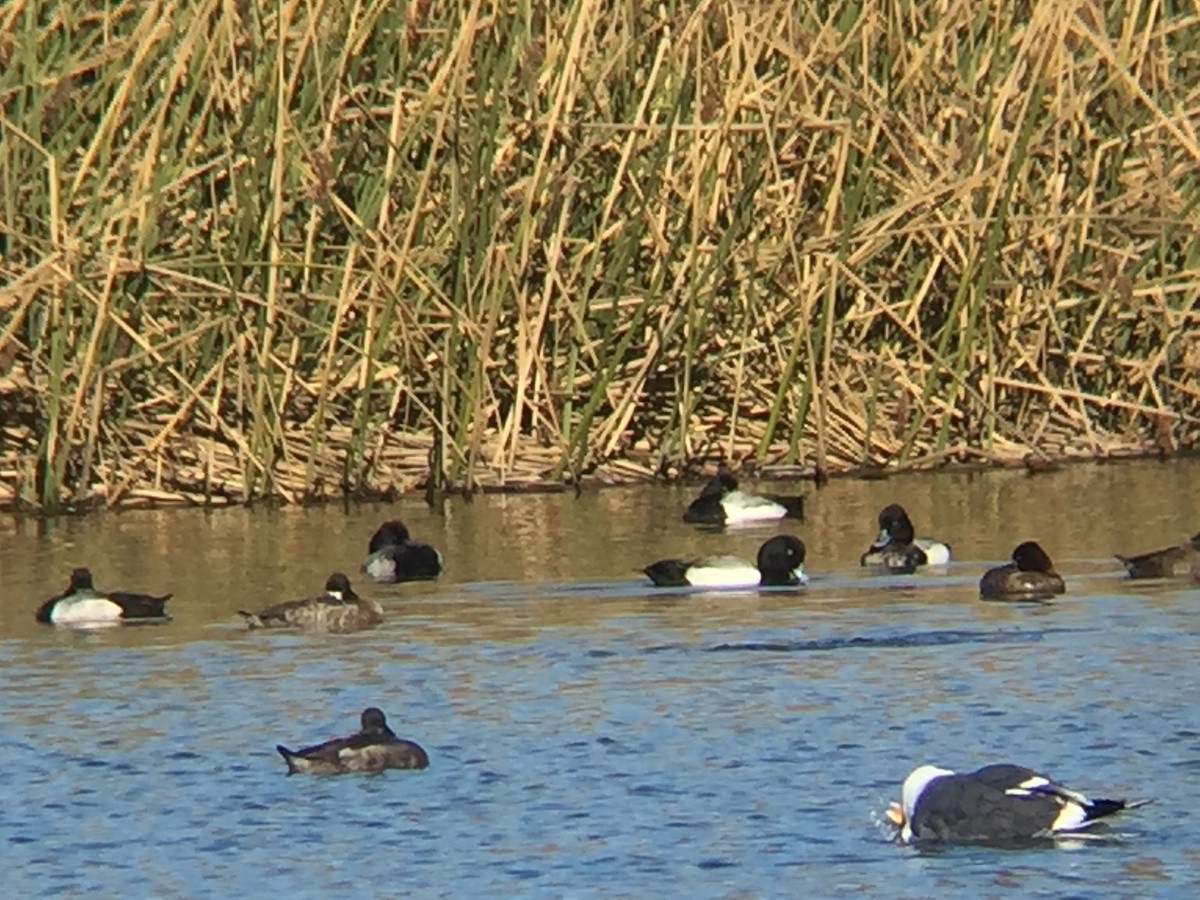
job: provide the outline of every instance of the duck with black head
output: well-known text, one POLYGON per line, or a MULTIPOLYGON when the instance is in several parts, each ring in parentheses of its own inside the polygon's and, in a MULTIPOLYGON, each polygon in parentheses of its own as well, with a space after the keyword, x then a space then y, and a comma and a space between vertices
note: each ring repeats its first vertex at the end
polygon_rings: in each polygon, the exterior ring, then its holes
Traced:
POLYGON ((892 504, 885 507, 878 515, 879 535, 860 559, 861 566, 885 570, 892 573, 910 574, 922 566, 942 567, 950 564, 951 552, 949 544, 930 538, 918 538, 915 534, 915 528, 904 507, 898 504, 892 504))
POLYGON ((689 586, 726 589, 802 585, 809 581, 803 566, 806 553, 805 546, 799 538, 791 535, 780 535, 771 538, 762 544, 758 551, 757 566, 737 556, 722 555, 704 556, 690 560, 676 559, 663 559, 651 564, 643 570, 655 585, 661 587, 674 587, 689 586))
POLYGON ((1124 564, 1130 578, 1163 578, 1200 577, 1200 531, 1188 541, 1180 545, 1131 556, 1118 555, 1115 557, 1124 564))
POLYGON ((345 633, 374 627, 383 621, 383 608, 377 600, 361 597, 354 592, 346 575, 335 571, 327 579, 324 592, 320 596, 276 603, 256 612, 238 610, 250 628, 295 628, 304 630, 337 633, 345 633))
POLYGON ((67 590, 41 604, 35 614, 36 621, 47 624, 82 626, 127 623, 160 623, 171 620, 165 610, 165 604, 173 595, 169 593, 159 596, 127 591, 101 592, 95 589, 90 569, 81 567, 73 570, 67 590))
POLYGON ((1017 601, 1031 601, 1044 600, 1065 592, 1065 582, 1056 571, 1048 553, 1035 541, 1024 541, 1013 550, 1011 562, 987 570, 980 581, 980 595, 986 599, 1017 601))
POLYGON ((387 724, 384 713, 374 706, 362 711, 360 731, 346 737, 333 739, 319 744, 293 751, 282 745, 277 745, 276 749, 286 762, 289 775, 298 773, 320 775, 359 773, 375 774, 388 769, 424 769, 430 764, 425 750, 413 741, 399 738, 387 724))
POLYGON ((368 554, 361 564, 360 571, 377 583, 388 583, 434 579, 443 572, 443 559, 439 551, 427 543, 413 540, 406 526, 400 520, 389 520, 380 525, 370 540, 368 554))
POLYGON ((688 523, 713 526, 721 526, 768 522, 785 518, 802 519, 804 498, 800 495, 754 494, 738 489, 738 481, 731 471, 722 466, 684 511, 683 520, 688 523))

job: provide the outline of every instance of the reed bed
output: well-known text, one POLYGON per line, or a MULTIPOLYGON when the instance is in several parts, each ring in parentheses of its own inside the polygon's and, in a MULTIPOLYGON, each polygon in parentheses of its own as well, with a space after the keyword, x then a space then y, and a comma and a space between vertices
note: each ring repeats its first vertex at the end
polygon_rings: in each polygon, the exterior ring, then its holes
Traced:
POLYGON ((0 503, 50 510, 81 504, 293 502, 404 491, 557 485, 674 476, 721 460, 781 475, 1161 452, 1195 447, 1200 429, 1200 135, 1200 7, 1172 2, 977 3, 964 0, 661 3, 284 0, 278 2, 118 0, 103 6, 9 0, 0 12, 0 503))

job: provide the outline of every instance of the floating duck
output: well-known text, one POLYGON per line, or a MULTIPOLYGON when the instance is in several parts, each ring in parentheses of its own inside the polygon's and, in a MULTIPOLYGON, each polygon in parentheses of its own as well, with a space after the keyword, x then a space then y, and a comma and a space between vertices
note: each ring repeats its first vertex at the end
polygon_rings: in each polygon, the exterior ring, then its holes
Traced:
POLYGON ((1038 600, 1066 592, 1063 578, 1055 571, 1051 559, 1036 541, 1027 541, 1020 544, 1013 550, 1012 562, 987 570, 980 581, 980 592, 982 597, 990 599, 1013 600, 1038 600))
POLYGON ((383 608, 377 601, 360 597, 354 592, 346 575, 335 571, 327 579, 324 593, 317 597, 287 601, 269 606, 257 612, 239 610, 250 628, 296 628, 308 630, 341 633, 365 629, 380 624, 383 620, 383 608))
POLYGON ((897 838, 904 843, 929 841, 1009 843, 1027 842, 1086 830, 1104 818, 1151 802, 1146 800, 1091 799, 1023 766, 1004 763, 986 766, 974 772, 961 774, 931 765, 918 766, 903 782, 901 803, 891 803, 884 815, 899 828, 897 838))
POLYGON ((648 566, 643 570, 656 586, 689 586, 720 588, 749 588, 763 586, 794 586, 806 583, 808 579, 803 567, 806 552, 804 544, 799 538, 789 535, 782 535, 771 538, 762 544, 758 552, 756 566, 736 556, 705 556, 689 561, 678 559, 663 559, 648 566))
POLYGON ((393 520, 382 523, 370 540, 368 555, 361 564, 360 570, 375 582, 388 583, 436 578, 443 570, 443 562, 441 554, 429 544, 412 540, 407 528, 401 521, 393 520))
POLYGON ((92 572, 86 568, 76 568, 71 573, 69 586, 65 592, 48 600, 37 609, 35 617, 38 622, 49 624, 78 625, 130 622, 165 622, 170 618, 165 611, 165 603, 172 597, 170 593, 160 596, 125 591, 99 592, 94 589, 92 572))
POLYGON ((1128 557, 1120 555, 1115 556, 1126 566, 1130 578, 1192 577, 1200 579, 1200 533, 1196 533, 1187 543, 1176 546, 1128 557))
POLYGON ((687 523, 719 526, 778 520, 785 518, 803 519, 803 497, 771 494, 763 495, 750 494, 739 490, 737 478, 726 469, 721 469, 709 481, 684 512, 683 519, 687 523))
POLYGON ((891 572, 909 574, 921 566, 945 566, 950 562, 951 554, 950 546, 943 542, 928 538, 916 538, 913 524, 904 508, 898 504, 890 504, 877 515, 880 532, 877 538, 860 558, 860 566, 885 569, 891 572))
POLYGON ((379 708, 369 707, 361 715, 361 729, 348 737, 333 739, 320 744, 293 751, 281 745, 275 747, 287 764, 289 775, 298 773, 320 775, 355 773, 377 773, 387 769, 423 769, 429 765, 428 755, 417 743, 397 737, 387 724, 384 713, 379 708))

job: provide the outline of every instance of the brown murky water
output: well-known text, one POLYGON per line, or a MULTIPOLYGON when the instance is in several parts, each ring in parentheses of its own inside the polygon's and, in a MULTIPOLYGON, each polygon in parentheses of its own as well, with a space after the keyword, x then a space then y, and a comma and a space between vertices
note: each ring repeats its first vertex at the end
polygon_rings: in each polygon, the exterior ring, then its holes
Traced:
POLYGON ((135 878, 149 890, 226 896, 252 888, 316 894, 370 882, 454 894, 673 890, 776 892, 780 877, 800 878, 819 894, 855 887, 905 896, 991 888, 999 870, 1028 892, 1119 885, 1129 894, 1192 886, 1200 828, 1187 819, 1199 802, 1200 717, 1191 701, 1200 641, 1194 614, 1200 589, 1187 583, 1129 583, 1111 554, 1164 547, 1200 530, 1200 460, 1077 466, 1030 478, 1022 472, 914 475, 887 481, 838 481, 809 495, 807 520, 781 526, 805 539, 812 583, 802 592, 707 594, 652 591, 639 569, 660 557, 731 551, 751 558, 776 525, 718 532, 696 530, 679 519, 694 488, 620 488, 582 495, 485 496, 432 511, 415 499, 390 506, 271 510, 157 510, 47 521, 0 519, 0 667, 0 766, 24 772, 0 817, 0 841, 25 893, 123 889, 135 878), (1066 864, 1047 854, 965 851, 929 857, 887 843, 874 815, 911 767, 926 760, 964 768, 999 758, 1043 766, 1081 786, 1160 796, 1153 813, 1129 818, 1126 837, 1070 855, 1066 864), (272 747, 349 731, 367 704, 379 703, 431 751, 429 772, 347 780, 285 779, 272 747), (343 637, 247 633, 235 610, 314 593, 335 568, 384 601, 389 620, 376 631, 343 637), (79 565, 91 566, 100 587, 174 593, 171 624, 82 634, 35 624, 32 611, 79 565), (876 532, 875 515, 886 502, 903 502, 921 534, 952 542, 955 560, 948 573, 866 578, 855 563, 876 532), (1045 608, 979 602, 977 576, 1027 537, 1041 541, 1068 580, 1068 595, 1045 608), (447 571, 436 583, 365 585, 356 571, 374 527, 393 516, 444 553, 447 571))

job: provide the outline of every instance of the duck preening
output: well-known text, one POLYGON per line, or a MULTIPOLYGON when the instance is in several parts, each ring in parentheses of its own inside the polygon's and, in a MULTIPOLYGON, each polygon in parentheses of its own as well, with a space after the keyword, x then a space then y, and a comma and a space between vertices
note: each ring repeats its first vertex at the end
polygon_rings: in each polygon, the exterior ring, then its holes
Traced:
POLYGON ((751 494, 739 490, 737 478, 729 470, 722 468, 709 481, 684 512, 683 520, 688 523, 720 526, 734 524, 769 521, 785 518, 802 519, 804 497, 799 495, 751 494))
POLYGON ((346 575, 335 571, 326 580, 324 593, 319 596, 277 603, 255 612, 239 610, 250 628, 297 628, 306 630, 342 633, 373 627, 383 622, 383 608, 378 601, 361 597, 354 592, 346 575))
POLYGON ((1103 819, 1122 811, 1144 805, 1150 800, 1091 799, 1031 769, 1008 763, 988 765, 976 771, 962 774, 927 764, 913 770, 903 782, 901 803, 890 803, 885 815, 898 829, 897 838, 903 842, 980 842, 1001 844, 1027 842, 1087 830, 1103 819))
POLYGON ((1186 542, 1180 545, 1132 556, 1115 556, 1125 565, 1130 578, 1156 578, 1191 577, 1200 580, 1200 533, 1196 533, 1186 542))
POLYGON ((1065 582, 1055 570, 1050 557, 1036 541, 1027 541, 1018 545, 1013 551, 1012 562, 987 570, 980 581, 980 593, 983 598, 1015 601, 1030 600, 1042 600, 1065 592, 1065 582))
POLYGON ((368 554, 360 566, 361 571, 375 582, 386 583, 432 579, 438 577, 443 570, 443 560, 441 554, 429 544, 412 540, 407 528, 401 521, 392 520, 383 523, 376 531, 370 540, 368 554))
POLYGON ((774 536, 762 544, 758 552, 756 566, 736 556, 703 556, 691 560, 675 559, 663 559, 651 564, 643 570, 657 587, 690 586, 717 588, 749 588, 763 586, 794 586, 806 583, 808 579, 803 567, 806 552, 804 544, 799 538, 789 535, 774 536))
POLYGON ((169 593, 159 596, 127 591, 101 592, 94 589, 93 576, 88 568, 73 569, 67 590, 41 604, 34 616, 40 623, 78 625, 129 622, 164 622, 170 619, 165 610, 165 604, 173 595, 169 593))
POLYGON ((352 735, 293 751, 282 745, 275 747, 287 764, 289 775, 298 773, 321 775, 353 773, 377 773, 387 769, 422 769, 430 765, 427 753, 415 742, 397 737, 387 724, 384 713, 379 708, 371 707, 362 712, 360 730, 352 735))
POLYGON ((917 538, 913 524, 904 508, 898 504, 890 504, 878 514, 879 535, 860 559, 860 566, 882 569, 895 573, 911 574, 920 566, 945 566, 950 562, 951 552, 949 544, 930 538, 917 538))

